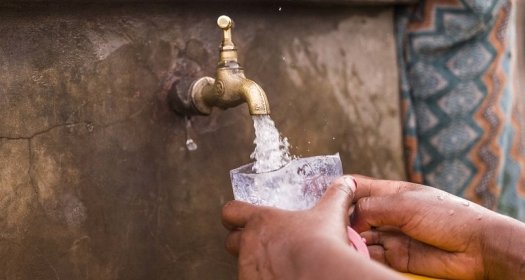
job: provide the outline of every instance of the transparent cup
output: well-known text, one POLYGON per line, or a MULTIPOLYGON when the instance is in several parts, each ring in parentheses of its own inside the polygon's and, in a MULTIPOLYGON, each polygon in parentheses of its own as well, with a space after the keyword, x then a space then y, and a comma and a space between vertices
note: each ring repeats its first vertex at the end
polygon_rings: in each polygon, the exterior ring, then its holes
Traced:
MULTIPOLYGON (((332 181, 343 175, 342 164, 338 153, 334 155, 320 156, 294 159, 284 167, 274 171, 263 173, 254 173, 252 170, 253 162, 230 171, 232 186, 235 199, 257 205, 268 206, 288 210, 302 210, 312 208, 322 196, 332 181)), ((365 257, 369 259, 369 253, 366 244, 359 234, 349 227, 347 227, 347 233, 348 239, 354 248, 365 257)))
POLYGON ((245 201, 252 204, 275 207, 288 210, 301 210, 313 207, 333 180, 343 175, 342 165, 339 154, 324 156, 318 156, 294 159, 284 167, 274 171, 256 174, 252 170, 253 162, 230 171, 232 185, 235 200, 245 201))

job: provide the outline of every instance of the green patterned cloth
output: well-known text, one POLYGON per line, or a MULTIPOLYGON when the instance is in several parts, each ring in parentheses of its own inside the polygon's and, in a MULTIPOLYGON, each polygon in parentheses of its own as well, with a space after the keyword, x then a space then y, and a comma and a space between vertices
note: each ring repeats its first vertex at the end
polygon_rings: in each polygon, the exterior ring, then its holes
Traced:
POLYGON ((467 198, 484 206, 523 220, 525 219, 525 114, 516 94, 511 87, 509 29, 512 5, 510 0, 425 0, 415 6, 400 8, 396 11, 396 31, 401 79, 401 87, 405 153, 408 175, 411 181, 427 184, 467 198))

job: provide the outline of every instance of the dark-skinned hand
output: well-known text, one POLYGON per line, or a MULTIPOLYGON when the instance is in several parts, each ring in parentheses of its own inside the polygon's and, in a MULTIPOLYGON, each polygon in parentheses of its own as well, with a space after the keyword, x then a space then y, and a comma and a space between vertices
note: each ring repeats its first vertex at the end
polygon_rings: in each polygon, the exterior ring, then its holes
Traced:
POLYGON ((399 271, 450 279, 525 279, 525 224, 489 210, 476 204, 434 188, 406 182, 379 180, 356 176, 357 186, 355 199, 356 205, 352 225, 366 240, 372 258, 399 271))
POLYGON ((230 230, 226 243, 226 247, 229 252, 238 257, 238 272, 240 280, 275 279, 285 279, 400 279, 399 275, 374 262, 369 260, 358 254, 348 241, 346 231, 349 219, 348 215, 356 187, 352 177, 344 176, 335 181, 329 188, 314 208, 302 211, 287 211, 273 208, 256 206, 238 201, 231 201, 224 206, 222 214, 222 220, 225 227, 230 230))

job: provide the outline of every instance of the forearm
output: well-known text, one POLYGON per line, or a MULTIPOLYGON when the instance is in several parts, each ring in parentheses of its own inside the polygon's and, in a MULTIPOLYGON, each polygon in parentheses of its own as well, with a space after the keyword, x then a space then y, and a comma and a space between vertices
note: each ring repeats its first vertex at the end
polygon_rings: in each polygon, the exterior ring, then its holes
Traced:
POLYGON ((304 272, 299 279, 303 280, 324 279, 342 280, 357 279, 405 279, 392 270, 372 260, 367 259, 359 254, 347 244, 343 244, 327 241, 321 241, 311 245, 309 248, 304 250, 298 258, 298 266, 309 268, 304 270, 297 269, 304 272))
POLYGON ((484 245, 484 257, 485 279, 525 279, 525 224, 514 219, 502 215, 496 214, 489 222, 487 226, 484 245))

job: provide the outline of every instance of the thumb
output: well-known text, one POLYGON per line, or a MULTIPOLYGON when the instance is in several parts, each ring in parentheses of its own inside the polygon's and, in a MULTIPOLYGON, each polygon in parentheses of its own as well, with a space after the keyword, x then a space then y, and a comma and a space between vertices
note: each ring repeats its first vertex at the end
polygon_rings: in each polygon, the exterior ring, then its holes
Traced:
POLYGON ((351 205, 356 189, 356 183, 355 179, 351 176, 346 175, 338 178, 333 182, 331 184, 326 191, 319 201, 316 207, 318 209, 322 209, 322 211, 328 211, 331 213, 340 213, 346 216, 348 215, 348 211, 351 205))

